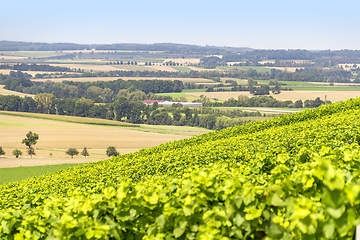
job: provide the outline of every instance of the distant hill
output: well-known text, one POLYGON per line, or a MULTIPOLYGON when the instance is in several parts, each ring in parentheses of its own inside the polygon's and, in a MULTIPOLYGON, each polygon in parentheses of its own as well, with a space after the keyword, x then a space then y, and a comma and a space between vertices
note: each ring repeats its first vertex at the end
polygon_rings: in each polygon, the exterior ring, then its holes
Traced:
POLYGON ((237 53, 242 52, 250 51, 253 49, 247 48, 224 47, 210 46, 202 46, 185 44, 165 43, 144 44, 130 43, 102 44, 86 44, 64 43, 50 43, 28 42, 6 41, 0 41, 0 51, 50 51, 73 50, 89 50, 93 49, 102 50, 122 50, 145 51, 164 51, 170 53, 178 53, 189 54, 193 53, 212 54, 221 54, 235 52, 237 53))

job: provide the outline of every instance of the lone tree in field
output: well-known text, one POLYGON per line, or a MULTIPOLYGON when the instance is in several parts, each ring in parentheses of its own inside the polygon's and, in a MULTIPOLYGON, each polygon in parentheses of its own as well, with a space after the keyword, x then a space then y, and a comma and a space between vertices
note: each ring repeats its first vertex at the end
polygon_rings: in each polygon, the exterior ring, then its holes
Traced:
POLYGON ((70 148, 66 151, 66 155, 67 154, 71 156, 72 159, 75 154, 76 157, 79 153, 77 149, 75 148, 70 148))
POLYGON ((111 146, 109 146, 106 151, 107 156, 111 157, 112 156, 118 156, 119 154, 119 152, 117 152, 115 147, 111 146))
POLYGON ((14 151, 13 149, 13 153, 12 151, 13 155, 17 156, 15 157, 17 158, 22 155, 22 151, 17 149, 15 149, 14 151))
POLYGON ((84 156, 85 158, 90 155, 86 147, 84 147, 84 148, 80 154, 84 156))
POLYGON ((1 146, 0 147, 0 156, 3 155, 5 155, 5 151, 3 150, 1 146))
POLYGON ((27 152, 31 157, 32 159, 32 155, 36 155, 35 152, 35 148, 34 150, 31 146, 36 144, 38 139, 39 139, 39 135, 35 133, 32 133, 32 131, 30 131, 26 134, 26 138, 22 140, 22 143, 26 145, 28 147, 27 152))
POLYGON ((36 155, 35 150, 35 149, 31 147, 27 149, 27 150, 28 155, 30 155, 32 159, 32 155, 36 155))

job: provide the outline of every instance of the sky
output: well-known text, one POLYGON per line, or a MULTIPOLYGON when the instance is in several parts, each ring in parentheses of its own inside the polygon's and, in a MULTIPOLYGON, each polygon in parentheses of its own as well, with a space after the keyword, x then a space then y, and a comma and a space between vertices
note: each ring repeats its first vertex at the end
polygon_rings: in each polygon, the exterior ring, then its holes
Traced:
POLYGON ((91 44, 134 43, 175 43, 217 46, 246 47, 260 49, 298 49, 319 50, 360 49, 360 33, 359 29, 360 21, 360 1, 351 0, 345 1, 319 1, 315 0, 289 1, 268 0, 238 1, 201 1, 191 0, 172 1, 142 0, 128 1, 119 0, 115 1, 109 0, 96 1, 58 0, 14 0, 10 1, 2 1, 0 13, 0 40, 56 43, 61 42, 91 44))

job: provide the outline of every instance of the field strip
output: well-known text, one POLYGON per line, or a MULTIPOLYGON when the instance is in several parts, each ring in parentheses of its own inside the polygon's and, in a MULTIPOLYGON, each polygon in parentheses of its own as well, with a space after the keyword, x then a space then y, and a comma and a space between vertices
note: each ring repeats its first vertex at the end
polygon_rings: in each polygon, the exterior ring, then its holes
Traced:
POLYGON ((5 85, 0 85, 0 95, 13 95, 23 97, 32 97, 36 96, 32 94, 22 93, 18 92, 5 89, 4 90, 5 85))
POLYGON ((67 163, 81 163, 98 161, 107 158, 106 153, 107 147, 114 146, 120 154, 125 154, 137 151, 143 148, 147 148, 152 147, 172 141, 186 138, 208 132, 209 130, 194 127, 180 126, 142 125, 139 127, 134 127, 102 126, 86 124, 79 124, 68 122, 37 118, 31 118, 19 116, 0 114, 0 145, 5 150, 5 155, 0 157, 0 168, 8 167, 27 166, 67 163), (22 141, 29 130, 40 135, 37 144, 33 146, 36 150, 36 155, 32 159, 27 155, 25 146, 22 141), (72 158, 64 153, 70 148, 76 148, 80 153, 85 146, 89 150, 90 156, 86 158, 80 155, 72 158), (23 155, 17 159, 11 154, 14 149, 18 149, 22 151, 23 155))
MULTIPOLYGON (((308 100, 313 100, 318 97, 324 101, 325 97, 332 102, 336 102, 343 101, 347 99, 354 98, 360 96, 360 91, 283 91, 279 94, 271 94, 266 96, 271 96, 275 99, 284 101, 288 100, 295 101, 299 100, 299 99, 303 101, 308 100)), ((233 98, 237 99, 240 95, 244 96, 253 97, 255 96, 245 91, 242 92, 240 91, 235 92, 230 91, 226 92, 187 92, 188 95, 191 95, 196 97, 200 97, 200 94, 210 98, 215 98, 221 100, 228 100, 229 98, 233 98)))
POLYGON ((46 119, 48 120, 61 121, 73 123, 83 124, 98 125, 113 126, 122 127, 139 127, 139 125, 129 123, 125 123, 118 121, 104 119, 90 118, 72 116, 58 115, 46 114, 34 113, 18 112, 4 111, 0 111, 0 114, 3 115, 15 116, 31 118, 46 119))

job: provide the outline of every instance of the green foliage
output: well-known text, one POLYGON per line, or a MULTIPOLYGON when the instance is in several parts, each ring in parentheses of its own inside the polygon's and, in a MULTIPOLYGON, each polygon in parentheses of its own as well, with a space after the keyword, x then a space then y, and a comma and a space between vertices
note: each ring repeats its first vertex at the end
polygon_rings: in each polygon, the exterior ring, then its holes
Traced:
POLYGON ((31 157, 31 159, 33 155, 36 155, 35 150, 34 148, 30 147, 25 151, 29 154, 28 155, 32 156, 31 157))
POLYGON ((256 122, 179 141, 171 142, 151 148, 52 174, 0 186, 0 237, 7 239, 104 239, 352 239, 355 226, 359 224, 360 198, 360 131, 359 127, 360 99, 355 99, 260 122, 256 122))
POLYGON ((15 157, 17 158, 22 155, 22 151, 18 149, 14 149, 16 150, 13 150, 12 154, 13 152, 13 155, 17 156, 15 157))
POLYGON ((26 138, 22 140, 22 143, 26 145, 30 150, 31 146, 36 144, 38 139, 39 139, 39 135, 35 133, 32 133, 32 131, 30 131, 26 134, 26 138))
POLYGON ((70 148, 65 152, 66 154, 71 156, 72 159, 74 157, 72 156, 77 156, 79 153, 77 149, 75 148, 70 148))
POLYGON ((5 152, 1 146, 0 147, 0 156, 3 155, 5 155, 5 152))
POLYGON ((113 156, 118 156, 119 154, 119 152, 117 152, 115 147, 113 146, 109 146, 106 151, 106 155, 110 157, 113 156))
POLYGON ((90 155, 86 147, 84 147, 84 148, 80 154, 84 156, 85 158, 90 155))

